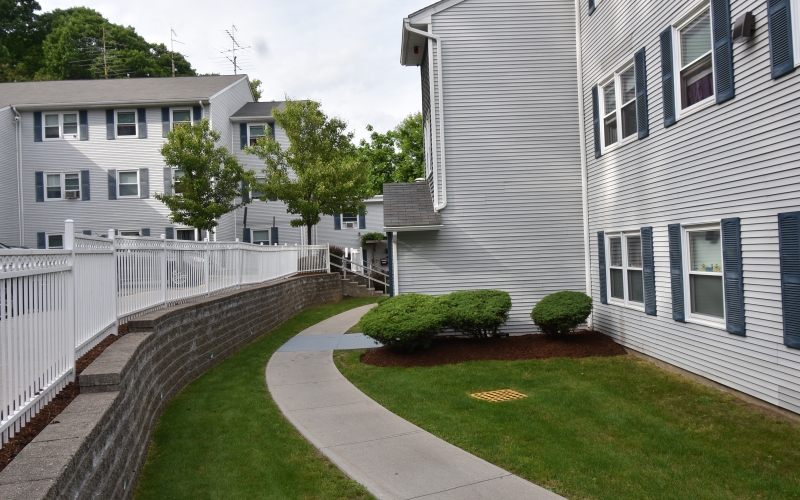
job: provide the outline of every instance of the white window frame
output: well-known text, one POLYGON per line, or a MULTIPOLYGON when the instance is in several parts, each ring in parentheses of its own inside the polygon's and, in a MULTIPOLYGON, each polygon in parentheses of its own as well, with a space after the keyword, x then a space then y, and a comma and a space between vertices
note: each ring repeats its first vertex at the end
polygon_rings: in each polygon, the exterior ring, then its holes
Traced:
POLYGON ((45 233, 45 248, 48 249, 63 249, 64 238, 64 234, 62 233, 45 233), (50 244, 50 237, 52 236, 61 236, 62 238, 62 246, 60 247, 51 247, 50 244))
POLYGON ((66 195, 66 189, 65 176, 69 174, 76 175, 78 176, 78 190, 79 196, 75 200, 81 200, 81 183, 80 172, 71 172, 43 172, 44 180, 44 201, 49 202, 67 200, 66 195), (61 196, 58 198, 49 198, 47 191, 48 186, 47 181, 48 176, 52 176, 55 175, 60 175, 60 186, 61 196))
MULTIPOLYGON (((251 189, 249 191, 249 195, 251 199, 255 199, 257 197, 256 194, 259 194, 251 189)), ((266 176, 256 176, 256 182, 263 182, 266 180, 266 176)))
MULTIPOLYGON (((188 120, 189 125, 193 125, 193 109, 190 105, 190 107, 178 107, 170 108, 170 130, 174 130, 174 111, 188 111, 190 119, 188 120)), ((180 123, 188 123, 186 122, 177 122, 180 123)))
POLYGON ((254 235, 256 231, 266 231, 268 235, 268 238, 264 243, 265 246, 269 246, 272 244, 271 241, 271 231, 268 227, 267 229, 251 229, 251 233, 250 237, 251 243, 256 244, 257 244, 254 238, 254 235))
POLYGON ((136 109, 120 109, 118 110, 114 110, 114 127, 115 137, 118 139, 125 139, 138 138, 139 133, 139 129, 138 112, 136 109), (119 135, 118 132, 119 121, 118 120, 118 114, 122 112, 133 112, 135 120, 135 135, 119 135))
MULTIPOLYGON (((634 141, 638 138, 638 134, 635 133, 626 138, 622 138, 622 111, 623 105, 629 103, 622 103, 621 74, 634 67, 634 61, 632 56, 625 60, 625 62, 618 66, 618 69, 597 83, 599 92, 598 99, 601 130, 600 138, 601 144, 601 153, 604 154, 617 148, 634 141), (617 131, 618 139, 616 143, 607 146, 605 143, 605 119, 610 113, 605 111, 604 86, 614 81, 616 109, 617 131)), ((635 106, 638 106, 635 95, 634 94, 633 102, 635 106)))
POLYGON ((59 112, 42 112, 42 140, 47 142, 51 141, 68 140, 80 140, 80 113, 77 111, 61 111, 59 112), (58 115, 58 126, 59 136, 56 138, 46 138, 46 115, 58 115), (68 135, 64 133, 64 114, 74 114, 77 118, 76 124, 77 128, 76 133, 68 135))
POLYGON ((247 145, 250 146, 251 144, 251 139, 250 126, 262 126, 264 129, 264 133, 263 137, 267 139, 270 127, 268 123, 247 123, 247 145))
POLYGON ((709 0, 704 0, 699 3, 672 25, 673 78, 676 121, 715 104, 716 100, 716 82, 715 59, 713 47, 713 15, 709 0), (680 40, 680 32, 706 10, 709 12, 711 23, 711 33, 710 48, 713 80, 712 85, 715 93, 706 99, 686 108, 682 108, 682 82, 681 73, 684 68, 689 66, 707 56, 707 54, 682 66, 680 40))
POLYGON ((182 172, 182 169, 176 168, 172 168, 171 171, 171 190, 173 195, 177 194, 181 194, 176 191, 176 186, 180 183, 179 178, 184 176, 178 176, 177 174, 179 171, 182 172))
POLYGON ((141 237, 141 230, 139 229, 119 229, 118 232, 120 236, 131 237, 141 237), (137 233, 134 235, 130 234, 124 235, 122 234, 124 233, 137 233))
POLYGON ((627 229, 610 231, 605 233, 606 271, 606 277, 607 295, 609 303, 634 309, 641 311, 645 311, 644 301, 638 302, 629 300, 629 289, 628 270, 630 269, 642 271, 643 279, 644 279, 643 268, 628 268, 627 237, 634 236, 639 236, 642 243, 642 250, 644 250, 644 243, 641 239, 641 229, 627 229), (615 269, 621 269, 623 273, 623 299, 616 298, 612 296, 611 272, 612 267, 615 269), (622 267, 611 265, 611 246, 610 244, 611 238, 621 237, 622 267))
POLYGON ((117 198, 127 199, 128 198, 141 198, 141 178, 139 169, 123 169, 121 170, 117 170, 116 175, 117 177, 116 181, 117 194, 117 198), (137 176, 137 195, 120 195, 120 174, 129 172, 136 172, 137 176))
POLYGON ((343 230, 348 229, 358 229, 358 220, 359 214, 356 213, 355 215, 354 213, 355 221, 350 221, 346 222, 345 219, 346 215, 345 214, 341 214, 341 226, 343 230), (353 227, 347 227, 346 224, 350 222, 354 223, 353 227))
POLYGON ((800 0, 792 0, 791 5, 793 48, 793 54, 795 66, 796 67, 800 66, 800 0))
POLYGON ((724 262, 722 249, 720 249, 720 261, 721 273, 707 273, 690 271, 691 265, 690 243, 689 232, 698 232, 712 230, 719 230, 721 239, 722 237, 721 221, 711 221, 702 223, 684 224, 681 225, 682 248, 682 255, 684 290, 684 303, 685 321, 688 322, 725 330, 727 318, 726 295, 724 275, 724 262), (720 276, 722 283, 723 314, 722 318, 691 312, 691 297, 690 274, 720 276))
POLYGON ((178 241, 199 241, 199 237, 198 232, 196 229, 188 227, 176 227, 174 228, 175 234, 175 240, 178 241), (178 231, 192 231, 193 233, 193 240, 180 240, 178 237, 178 231))

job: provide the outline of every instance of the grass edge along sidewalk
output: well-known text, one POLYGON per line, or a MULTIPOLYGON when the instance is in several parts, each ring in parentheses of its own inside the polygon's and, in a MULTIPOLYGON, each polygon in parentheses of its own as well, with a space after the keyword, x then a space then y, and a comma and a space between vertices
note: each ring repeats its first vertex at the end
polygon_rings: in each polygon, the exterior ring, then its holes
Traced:
POLYGON ((371 299, 350 299, 311 308, 298 314, 279 327, 239 351, 188 385, 167 406, 154 432, 147 458, 136 492, 136 500, 171 499, 368 499, 374 498, 360 485, 351 480, 301 436, 284 417, 269 394, 264 375, 267 362, 274 352, 293 336, 316 323, 351 309, 376 302, 371 299))
POLYGON ((750 407, 733 396, 696 383, 629 356, 513 361, 479 361, 420 368, 382 368, 360 363, 361 351, 336 351, 333 358, 342 374, 369 396, 394 413, 429 432, 485 460, 570 499, 756 499, 800 499, 800 426, 750 407), (511 388, 529 397, 502 403, 489 403, 469 396, 473 393, 511 388))

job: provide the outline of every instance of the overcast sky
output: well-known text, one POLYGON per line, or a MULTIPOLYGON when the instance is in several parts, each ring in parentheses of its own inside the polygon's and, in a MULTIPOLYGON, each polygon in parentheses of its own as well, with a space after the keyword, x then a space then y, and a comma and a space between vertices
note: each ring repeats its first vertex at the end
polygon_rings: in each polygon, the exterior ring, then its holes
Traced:
POLYGON ((321 101, 326 113, 344 118, 358 137, 366 137, 365 127, 371 123, 379 132, 392 128, 410 113, 421 110, 419 69, 399 64, 402 21, 408 14, 435 2, 435 0, 169 0, 139 0, 135 2, 122 2, 118 0, 38 0, 44 11, 82 5, 97 10, 113 23, 133 26, 147 41, 169 45, 171 27, 185 45, 175 45, 175 50, 185 54, 197 72, 231 74, 232 66, 217 50, 230 49, 230 40, 224 32, 235 25, 242 43, 252 46, 253 50, 242 54, 239 63, 250 77, 263 80, 263 100, 282 100, 286 93, 293 98, 313 98, 321 101))

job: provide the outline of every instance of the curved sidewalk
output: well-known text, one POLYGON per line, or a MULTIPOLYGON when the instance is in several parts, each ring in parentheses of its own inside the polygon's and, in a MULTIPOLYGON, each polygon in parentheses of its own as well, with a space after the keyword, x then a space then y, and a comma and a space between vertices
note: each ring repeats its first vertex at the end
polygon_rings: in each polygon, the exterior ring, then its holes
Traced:
POLYGON ((392 413, 368 397, 343 377, 335 366, 332 358, 333 350, 344 345, 342 333, 352 327, 371 306, 364 306, 328 319, 302 332, 273 355, 266 368, 266 379, 270 393, 288 420, 312 443, 350 477, 363 485, 379 499, 475 500, 481 499, 548 500, 564 498, 511 474, 438 438, 392 413))

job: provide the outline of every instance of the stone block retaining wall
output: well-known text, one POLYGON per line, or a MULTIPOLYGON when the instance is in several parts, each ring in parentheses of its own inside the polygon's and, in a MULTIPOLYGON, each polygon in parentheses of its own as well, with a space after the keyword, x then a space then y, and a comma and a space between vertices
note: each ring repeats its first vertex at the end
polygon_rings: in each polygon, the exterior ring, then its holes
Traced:
POLYGON ((288 279, 275 283, 242 289, 147 314, 129 322, 130 333, 111 345, 80 375, 81 394, 49 425, 0 474, 0 499, 131 499, 145 459, 154 427, 167 403, 186 385, 245 345, 278 326, 300 311, 314 305, 342 300, 342 284, 338 274, 322 274, 288 279))

